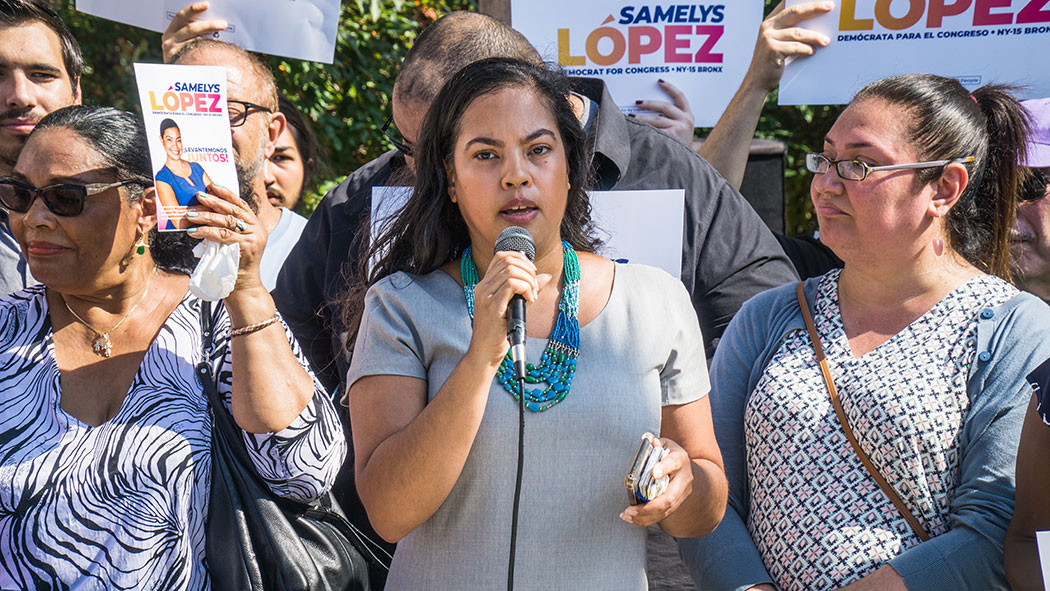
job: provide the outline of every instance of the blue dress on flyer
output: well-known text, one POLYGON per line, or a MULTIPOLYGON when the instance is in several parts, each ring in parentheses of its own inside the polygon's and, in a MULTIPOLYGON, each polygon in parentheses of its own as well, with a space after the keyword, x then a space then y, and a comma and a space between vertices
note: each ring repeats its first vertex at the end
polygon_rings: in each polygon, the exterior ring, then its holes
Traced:
POLYGON ((189 162, 191 172, 188 178, 177 175, 170 170, 166 165, 155 175, 155 181, 168 183, 173 189, 180 206, 187 206, 200 205, 196 197, 198 191, 205 190, 203 177, 205 172, 201 166, 194 162, 189 162))

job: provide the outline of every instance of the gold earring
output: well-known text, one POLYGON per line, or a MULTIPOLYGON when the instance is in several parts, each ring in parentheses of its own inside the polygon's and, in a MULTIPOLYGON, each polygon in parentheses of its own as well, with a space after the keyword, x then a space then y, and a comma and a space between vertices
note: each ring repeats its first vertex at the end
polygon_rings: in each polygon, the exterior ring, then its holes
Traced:
POLYGON ((136 254, 140 255, 144 254, 146 249, 149 245, 143 241, 140 240, 139 242, 135 244, 135 250, 136 254))

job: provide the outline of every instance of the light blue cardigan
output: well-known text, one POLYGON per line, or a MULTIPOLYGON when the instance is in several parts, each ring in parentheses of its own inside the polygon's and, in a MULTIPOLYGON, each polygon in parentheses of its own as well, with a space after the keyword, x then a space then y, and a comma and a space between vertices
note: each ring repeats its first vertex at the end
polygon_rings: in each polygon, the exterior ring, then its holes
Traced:
MULTIPOLYGON (((959 478, 950 509, 948 532, 907 550, 889 562, 903 578, 910 591, 1008 590, 1002 566, 1002 542, 1013 511, 1015 459, 1023 417, 1033 392, 1024 377, 1050 355, 1050 307, 1037 298, 1022 292, 978 318, 977 350, 968 380, 970 407, 959 442, 963 449, 959 478)), ((771 580, 745 525, 749 509, 743 415, 746 403, 774 353, 792 330, 806 330, 795 293, 795 282, 759 294, 745 303, 728 327, 718 347, 711 369, 712 391, 710 395, 716 436, 721 450, 730 487, 729 507, 719 527, 703 539, 679 539, 680 554, 699 588, 704 591, 740 590, 771 580)), ((819 277, 806 281, 805 292, 812 312, 819 277)))

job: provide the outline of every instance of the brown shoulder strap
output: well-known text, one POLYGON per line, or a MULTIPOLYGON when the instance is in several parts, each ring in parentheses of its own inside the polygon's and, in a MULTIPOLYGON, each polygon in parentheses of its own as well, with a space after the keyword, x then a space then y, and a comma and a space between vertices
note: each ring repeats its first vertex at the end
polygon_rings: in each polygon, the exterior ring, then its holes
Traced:
POLYGON ((905 519, 918 537, 924 542, 931 538, 918 520, 908 508, 897 493, 881 474, 878 469, 861 447, 850 426, 840 400, 813 321, 803 289, 804 282, 799 282, 796 289, 797 297, 810 337, 822 375, 840 423, 847 438, 862 463, 872 477, 905 519))

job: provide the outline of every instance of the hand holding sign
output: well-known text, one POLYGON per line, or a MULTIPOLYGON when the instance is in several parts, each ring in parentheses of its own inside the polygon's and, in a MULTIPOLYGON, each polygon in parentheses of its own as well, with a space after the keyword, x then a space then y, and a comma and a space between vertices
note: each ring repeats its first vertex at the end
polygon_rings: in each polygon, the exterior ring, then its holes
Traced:
MULTIPOLYGON (((930 0, 917 0, 901 3, 907 12, 891 11, 889 0, 843 0, 834 9, 807 22, 806 27, 829 37, 828 47, 814 55, 787 63, 779 94, 779 104, 846 104, 859 89, 876 80, 906 73, 923 72, 955 78, 970 90, 992 83, 1002 83, 1021 87, 1017 98, 1050 96, 1050 73, 1030 56, 1046 54, 1050 49, 1050 15, 1046 0, 995 1, 961 0, 952 3, 930 0)), ((787 0, 788 9, 804 4, 799 0, 787 0)))
POLYGON ((164 63, 172 63, 174 57, 188 42, 199 37, 213 35, 228 28, 228 23, 223 19, 207 20, 198 20, 199 16, 203 14, 210 6, 207 0, 191 4, 177 12, 162 35, 162 51, 164 63))
MULTIPOLYGON (((569 75, 602 78, 623 112, 640 115, 641 106, 633 101, 637 98, 661 101, 666 90, 658 80, 672 81, 696 107, 693 116, 696 124, 706 127, 715 124, 746 71, 754 32, 762 16, 763 3, 759 0, 686 4, 664 0, 625 3, 621 0, 591 0, 569 3, 559 0, 515 1, 511 3, 513 25, 548 59, 557 59, 569 75)), ((674 124, 682 136, 692 131, 674 124)))
POLYGON ((782 0, 760 26, 759 33, 750 67, 744 81, 744 86, 750 82, 760 89, 767 93, 778 86, 786 64, 796 56, 813 54, 816 47, 823 47, 829 44, 830 40, 827 36, 818 32, 797 26, 805 21, 830 12, 835 6, 829 1, 810 2, 794 5, 787 9, 782 0))
POLYGON ((641 110, 657 113, 654 115, 641 113, 630 115, 636 118, 681 139, 688 145, 693 141, 695 131, 694 117, 688 100, 683 91, 668 81, 662 79, 658 81, 658 86, 665 91, 672 100, 672 102, 656 100, 639 100, 635 103, 641 110))

